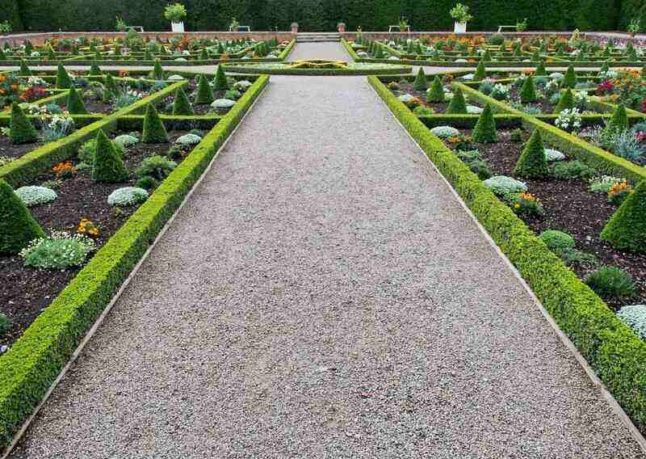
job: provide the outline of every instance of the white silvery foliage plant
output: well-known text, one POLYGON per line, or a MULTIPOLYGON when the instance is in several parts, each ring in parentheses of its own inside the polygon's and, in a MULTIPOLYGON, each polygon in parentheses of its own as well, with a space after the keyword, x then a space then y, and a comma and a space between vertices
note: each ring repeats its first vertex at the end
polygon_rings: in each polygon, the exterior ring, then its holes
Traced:
POLYGON ((240 80, 234 84, 234 89, 235 89, 242 92, 246 91, 252 84, 250 81, 246 80, 240 80))
POLYGON ((466 105, 466 108, 467 114, 479 114, 483 112, 483 109, 480 107, 472 105, 466 105))
POLYGON ((201 137, 195 134, 193 134, 189 133, 184 135, 177 138, 176 143, 180 145, 185 146, 195 145, 199 143, 202 139, 201 137))
POLYGON ((24 186, 15 190, 14 192, 27 207, 48 203, 54 201, 57 197, 57 193, 53 190, 49 188, 41 186, 24 186))
POLYGON ((234 106, 235 105, 235 101, 228 99, 216 99, 212 104, 211 102, 211 107, 212 107, 218 110, 227 110, 234 106))
POLYGON ((527 187, 526 183, 517 180, 511 177, 505 176, 494 176, 482 182, 497 195, 506 195, 514 193, 518 193, 527 191, 527 187))
POLYGON ((598 177, 594 177, 590 180, 589 189, 591 192, 604 193, 608 193, 612 186, 618 183, 624 182, 626 179, 612 176, 605 175, 598 177))
POLYGON ((490 96, 497 100, 506 100, 509 94, 509 87, 503 84, 499 83, 498 83, 493 86, 492 92, 491 90, 490 96))
POLYGON ((138 204, 145 201, 148 197, 148 193, 145 189, 136 187, 124 187, 114 190, 108 197, 108 204, 112 206, 130 206, 138 204))
POLYGON ((118 136, 113 139, 113 142, 118 145, 123 149, 130 147, 138 143, 139 141, 140 140, 136 137, 132 135, 128 134, 123 134, 118 136))
POLYGON ((582 110, 586 109, 589 103, 590 99, 589 94, 585 91, 577 91, 573 93, 574 98, 574 102, 576 107, 582 110))
POLYGON ((36 76, 29 76, 27 82, 28 86, 41 86, 45 87, 50 85, 45 81, 45 80, 40 77, 36 76))
POLYGON ((639 305, 631 305, 622 307, 617 314, 620 320, 630 327, 641 339, 646 340, 646 305, 637 304, 639 305))
POLYGON ((459 135, 459 130, 453 127, 449 126, 436 126, 429 130, 436 136, 443 139, 459 135))
POLYGON ((555 125, 560 128, 569 132, 572 132, 580 130, 582 124, 582 120, 580 111, 576 107, 571 109, 566 109, 560 112, 556 120, 555 121, 555 125))
POLYGON ((547 148, 546 147, 545 152, 546 161, 551 162, 557 161, 561 161, 566 159, 566 156, 561 152, 557 150, 547 148))

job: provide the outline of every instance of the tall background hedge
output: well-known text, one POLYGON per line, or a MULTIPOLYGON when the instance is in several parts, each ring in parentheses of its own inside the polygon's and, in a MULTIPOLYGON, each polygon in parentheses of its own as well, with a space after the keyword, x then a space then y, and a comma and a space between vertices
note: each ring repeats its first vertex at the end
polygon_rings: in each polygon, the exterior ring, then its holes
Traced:
MULTIPOLYGON (((312 31, 334 30, 337 22, 344 21, 351 31, 360 26, 365 30, 385 30, 402 15, 406 17, 414 30, 448 30, 453 26, 448 11, 457 0, 183 0, 189 13, 186 23, 188 30, 226 30, 232 17, 255 30, 288 30, 291 22, 298 22, 301 30, 312 31)), ((501 24, 515 24, 517 19, 527 18, 530 29, 555 30, 579 28, 583 30, 623 30, 631 18, 641 16, 646 24, 646 0, 462 0, 470 6, 475 17, 470 26, 470 30, 494 30, 501 24)), ((113 30, 116 16, 122 16, 129 25, 142 25, 147 30, 168 30, 169 25, 162 15, 163 7, 172 0, 0 0, 0 21, 8 19, 16 30, 46 31, 57 30, 113 30)))

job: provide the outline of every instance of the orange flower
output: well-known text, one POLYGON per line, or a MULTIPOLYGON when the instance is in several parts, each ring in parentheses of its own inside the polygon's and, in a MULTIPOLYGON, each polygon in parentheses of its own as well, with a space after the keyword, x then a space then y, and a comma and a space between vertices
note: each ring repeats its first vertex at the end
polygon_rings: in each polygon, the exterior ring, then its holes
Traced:
POLYGON ((67 161, 56 164, 51 170, 60 178, 69 178, 75 174, 76 170, 74 166, 71 161, 67 161))
POLYGON ((90 220, 86 218, 82 218, 79 224, 77 229, 77 233, 82 234, 88 236, 92 238, 96 238, 100 236, 100 231, 98 227, 90 220))

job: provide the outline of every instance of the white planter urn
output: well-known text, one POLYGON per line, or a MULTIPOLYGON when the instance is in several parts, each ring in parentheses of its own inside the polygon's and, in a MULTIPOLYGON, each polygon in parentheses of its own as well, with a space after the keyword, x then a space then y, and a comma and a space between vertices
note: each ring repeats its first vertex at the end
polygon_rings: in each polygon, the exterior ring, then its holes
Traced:
POLYGON ((173 32, 183 33, 185 31, 184 29, 184 25, 183 21, 179 22, 171 22, 172 29, 172 33, 173 32))
POLYGON ((458 34, 462 33, 466 33, 467 23, 465 22, 459 23, 461 22, 454 22, 454 33, 458 34))

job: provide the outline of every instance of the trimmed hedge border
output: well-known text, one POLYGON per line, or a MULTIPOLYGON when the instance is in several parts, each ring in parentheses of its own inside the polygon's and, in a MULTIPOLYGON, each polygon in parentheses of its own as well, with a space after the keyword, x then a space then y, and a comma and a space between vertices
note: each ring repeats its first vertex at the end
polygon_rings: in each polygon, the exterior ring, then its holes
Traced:
MULTIPOLYGON (((465 68, 471 68, 475 69, 477 66, 477 62, 432 61, 426 60, 402 59, 395 60, 367 58, 359 58, 357 62, 376 63, 384 63, 404 65, 444 67, 465 68)), ((560 62, 546 62, 544 66, 548 69, 553 68, 566 68, 571 64, 576 67, 585 68, 597 68, 602 66, 603 62, 580 61, 562 61, 560 62)), ((535 68, 536 62, 529 62, 515 61, 511 62, 499 61, 491 61, 486 63, 487 68, 535 68)), ((624 61, 620 62, 609 62, 609 67, 637 67, 641 68, 644 64, 643 62, 633 62, 624 61)))
POLYGON ((344 38, 342 38, 341 41, 342 46, 344 47, 346 51, 354 61, 359 62, 361 59, 357 54, 348 41, 344 38))
POLYGON ((65 138, 44 145, 30 152, 0 168, 0 178, 4 179, 14 188, 27 181, 46 169, 73 156, 81 144, 92 137, 99 128, 108 131, 116 129, 118 117, 131 114, 151 103, 161 99, 166 96, 174 93, 176 89, 187 84, 187 81, 181 81, 170 85, 144 98, 125 108, 77 130, 65 138))
POLYGON ((206 169, 221 147, 267 84, 269 78, 263 75, 244 94, 240 100, 204 138, 148 199, 105 244, 67 286, 37 318, 5 355, 0 356, 0 441, 5 447, 23 420, 32 412, 65 365, 84 335, 107 305, 156 236, 179 206, 187 194, 206 169))
POLYGON ((279 75, 300 75, 321 76, 376 75, 409 74, 412 69, 411 67, 397 66, 392 66, 392 68, 368 69, 353 69, 349 68, 341 69, 312 69, 302 68, 266 69, 251 65, 247 67, 243 66, 225 65, 226 72, 241 74, 256 74, 279 75))
MULTIPOLYGON (((429 128, 437 126, 446 125, 462 128, 473 128, 480 116, 479 114, 432 114, 434 115, 418 116, 419 120, 423 122, 429 128)), ((504 114, 496 113, 494 117, 497 127, 514 128, 522 126, 522 120, 519 116, 511 114, 504 114)))
POLYGON ((609 390, 641 431, 646 431, 646 343, 621 322, 604 302, 550 251, 511 209, 500 201, 495 196, 428 128, 375 77, 368 77, 370 83, 398 119, 454 188, 503 252, 514 265, 559 326, 576 346, 609 390))
POLYGON ((513 114, 522 117, 524 125, 530 128, 536 128, 540 130, 543 141, 566 153, 574 156, 589 165, 607 174, 623 176, 631 181, 636 182, 646 179, 646 168, 640 166, 604 150, 560 129, 532 116, 511 107, 459 82, 454 82, 453 85, 460 88, 464 94, 477 100, 484 104, 488 103, 498 112, 513 114))

